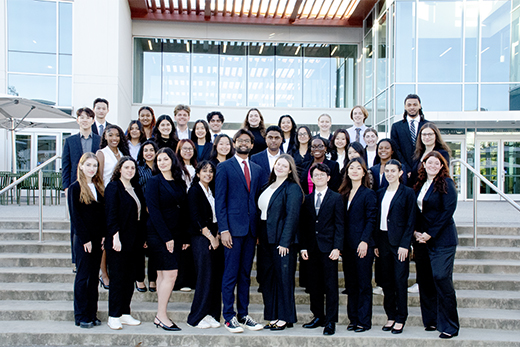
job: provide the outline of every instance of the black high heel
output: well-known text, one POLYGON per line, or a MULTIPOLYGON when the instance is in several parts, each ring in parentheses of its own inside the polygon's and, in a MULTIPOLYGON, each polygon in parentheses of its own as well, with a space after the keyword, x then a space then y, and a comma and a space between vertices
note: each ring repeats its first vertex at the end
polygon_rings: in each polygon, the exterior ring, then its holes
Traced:
POLYGON ((146 286, 143 288, 138 287, 137 283, 136 281, 135 286, 137 291, 142 293, 147 292, 147 288, 146 286))
POLYGON ((181 330, 173 321, 172 324, 173 325, 169 326, 165 325, 161 320, 160 321, 156 315, 155 318, 160 323, 153 322, 156 327, 157 328, 161 327, 163 329, 169 331, 179 331, 181 330))
POLYGON ((103 280, 102 276, 99 277, 100 287, 103 287, 104 289, 109 290, 109 285, 106 285, 103 280))

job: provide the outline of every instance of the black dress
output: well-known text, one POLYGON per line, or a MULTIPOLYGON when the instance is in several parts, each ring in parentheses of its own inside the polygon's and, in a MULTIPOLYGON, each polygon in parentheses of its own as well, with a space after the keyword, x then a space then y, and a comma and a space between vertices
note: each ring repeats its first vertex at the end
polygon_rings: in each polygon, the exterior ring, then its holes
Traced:
POLYGON ((254 145, 250 153, 249 152, 249 157, 250 157, 255 154, 261 152, 267 148, 267 144, 266 144, 264 136, 263 137, 259 129, 260 128, 249 128, 249 130, 254 136, 254 145))

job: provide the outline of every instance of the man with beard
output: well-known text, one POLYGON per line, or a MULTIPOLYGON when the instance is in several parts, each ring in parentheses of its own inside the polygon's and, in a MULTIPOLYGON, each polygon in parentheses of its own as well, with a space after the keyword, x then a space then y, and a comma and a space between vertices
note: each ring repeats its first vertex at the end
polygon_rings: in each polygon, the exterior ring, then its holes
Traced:
POLYGON ((223 313, 225 321, 225 326, 230 332, 237 333, 243 332, 245 328, 252 330, 262 330, 263 326, 254 321, 248 314, 250 279, 251 270, 255 251, 256 237, 257 212, 258 208, 256 203, 262 183, 263 168, 248 160, 248 155, 253 147, 254 137, 250 131, 241 128, 234 136, 233 140, 236 153, 234 157, 220 164, 216 175, 215 198, 215 207, 219 231, 224 249, 225 261, 222 285, 223 313), (234 290, 237 286, 237 314, 234 309, 234 290))

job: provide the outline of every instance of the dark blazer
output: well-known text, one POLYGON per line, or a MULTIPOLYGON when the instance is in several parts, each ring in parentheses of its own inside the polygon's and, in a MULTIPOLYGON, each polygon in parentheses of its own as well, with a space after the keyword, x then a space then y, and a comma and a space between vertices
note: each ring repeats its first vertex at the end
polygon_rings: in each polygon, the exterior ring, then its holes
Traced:
MULTIPOLYGON (((410 169, 413 165, 413 156, 415 149, 415 147, 412 142, 409 125, 406 119, 403 119, 393 124, 391 130, 391 137, 396 143, 397 148, 395 149, 398 153, 402 163, 404 162, 410 169)), ((420 120, 419 125, 417 131, 418 135, 422 126, 428 122, 427 120, 420 120)), ((418 137, 417 140, 421 140, 418 137)))
MULTIPOLYGON (((341 176, 339 170, 339 165, 337 162, 326 159, 322 162, 329 167, 331 171, 331 177, 328 183, 328 187, 333 191, 337 192, 341 184, 341 176)), ((308 183, 308 177, 309 171, 313 163, 313 159, 302 164, 302 168, 300 176, 300 183, 303 190, 305 194, 309 194, 308 183)))
MULTIPOLYGON (((269 177, 271 172, 269 164, 268 153, 268 149, 265 149, 265 150, 252 156, 251 156, 250 160, 255 163, 259 165, 262 169, 263 171, 263 177, 262 182, 266 184, 269 179, 269 177)), ((280 149, 280 153, 284 153, 280 149)))
POLYGON ((215 237, 218 230, 216 223, 213 223, 213 213, 209 202, 203 189, 197 181, 190 188, 188 192, 188 204, 190 223, 190 232, 194 235, 201 235, 203 228, 207 227, 215 237))
MULTIPOLYGON (((412 188, 408 187, 401 183, 391 202, 387 217, 388 237, 390 245, 396 247, 409 248, 411 244, 413 232, 415 227, 416 213, 416 198, 415 193, 412 188)), ((387 188, 382 188, 377 191, 378 199, 378 207, 379 211, 377 214, 376 226, 379 230, 381 218, 381 204, 387 188)), ((376 236, 376 246, 379 242, 376 236)))
POLYGON ((169 139, 166 141, 161 138, 163 137, 155 138, 157 137, 152 137, 151 140, 153 140, 156 144, 159 149, 166 147, 171 148, 174 152, 175 154, 177 146, 177 145, 179 141, 176 139, 171 137, 174 135, 171 135, 169 139))
MULTIPOLYGON (((92 124, 91 128, 93 133, 99 136, 102 136, 102 134, 99 134, 98 127, 97 128, 96 123, 95 123, 93 124, 92 124)), ((107 126, 111 125, 111 123, 107 122, 106 121, 105 130, 107 126)))
POLYGON ((79 182, 75 181, 69 188, 67 196, 72 226, 75 230, 75 234, 79 239, 82 245, 92 241, 94 247, 101 247, 101 240, 106 234, 105 205, 105 200, 102 194, 97 190, 97 201, 91 202, 90 204, 80 203, 80 194, 81 190, 79 182))
POLYGON ((283 137, 282 145, 280 147, 281 152, 289 154, 292 148, 294 147, 295 143, 295 136, 292 136, 289 140, 289 144, 287 148, 287 152, 284 152, 283 149, 283 144, 286 143, 287 140, 284 138, 283 137))
POLYGON ((208 160, 209 160, 211 153, 213 145, 211 142, 206 142, 204 145, 202 152, 203 153, 198 154, 198 156, 197 161, 208 160))
POLYGON ((344 241, 344 207, 343 200, 340 194, 335 192, 328 188, 321 204, 319 214, 316 216, 315 203, 315 191, 306 196, 300 215, 300 241, 301 249, 314 250, 318 250, 323 253, 329 253, 334 249, 342 250, 344 241))
POLYGON ((261 167, 252 161, 249 162, 251 180, 250 191, 248 191, 246 180, 240 164, 239 164, 235 156, 217 165, 219 166, 216 174, 215 201, 219 232, 229 231, 232 236, 246 236, 250 231, 256 238, 256 228, 258 212, 256 203, 260 189, 263 184, 263 171, 261 167))
MULTIPOLYGON (((65 142, 62 154, 62 174, 63 188, 66 189, 77 179, 77 167, 80 159, 83 154, 83 150, 81 144, 81 134, 77 132, 77 134, 69 136, 65 141, 65 142)), ((93 133, 92 136, 92 148, 91 152, 95 153, 99 148, 101 140, 101 137, 93 133)))
POLYGON ((173 240, 185 241, 188 235, 184 232, 187 226, 187 219, 186 208, 187 202, 186 185, 182 180, 172 185, 161 173, 148 179, 145 192, 149 215, 147 225, 148 233, 157 234, 164 243, 173 240))
POLYGON ((113 236, 119 231, 119 236, 122 246, 122 251, 129 251, 134 247, 137 241, 144 243, 145 237, 144 238, 145 230, 144 226, 146 206, 144 197, 141 189, 139 185, 134 186, 134 190, 141 203, 141 217, 138 222, 138 209, 135 201, 126 190, 123 183, 119 180, 109 182, 105 190, 105 207, 107 223, 107 236, 105 240, 105 249, 112 249, 113 236))
MULTIPOLYGON (((374 191, 378 191, 380 189, 386 189, 388 186, 388 181, 387 181, 385 176, 383 175, 381 182, 381 184, 379 180, 380 178, 380 173, 381 165, 380 163, 373 166, 369 169, 369 171, 372 175, 373 180, 371 189, 372 188, 374 191)), ((407 166, 404 164, 402 164, 402 169, 403 173, 402 178, 402 182, 405 186, 406 185, 408 181, 408 177, 407 172, 408 174, 407 166)))
MULTIPOLYGON (((414 159, 413 164, 413 166, 411 170, 411 175, 409 181, 407 185, 411 187, 416 183, 418 176, 418 171, 420 163, 420 158, 416 159, 414 159)), ((448 168, 449 168, 450 162, 450 158, 449 153, 445 150, 441 148, 435 148, 434 150, 439 152, 446 160, 448 164, 448 168)))
POLYGON ((377 196, 374 191, 362 185, 358 189, 350 204, 350 208, 347 210, 348 202, 344 201, 345 207, 345 216, 344 220, 345 228, 345 244, 344 248, 357 249, 359 243, 363 241, 367 243, 369 247, 374 247, 375 243, 373 237, 376 228, 377 202, 377 196))
MULTIPOLYGON (((446 178, 447 190, 447 195, 434 190, 434 183, 430 186, 423 200, 423 206, 422 213, 417 208, 417 231, 428 233, 432 237, 428 242, 428 246, 455 246, 459 243, 453 215, 456 209, 457 203, 457 191, 454 183, 451 178, 446 178)), ((419 192, 416 193, 418 197, 419 192)))
POLYGON ((267 243, 273 244, 288 248, 292 244, 298 243, 297 234, 299 219, 300 209, 303 199, 303 194, 301 189, 296 183, 285 180, 275 191, 271 197, 268 207, 266 224, 267 236, 267 243))

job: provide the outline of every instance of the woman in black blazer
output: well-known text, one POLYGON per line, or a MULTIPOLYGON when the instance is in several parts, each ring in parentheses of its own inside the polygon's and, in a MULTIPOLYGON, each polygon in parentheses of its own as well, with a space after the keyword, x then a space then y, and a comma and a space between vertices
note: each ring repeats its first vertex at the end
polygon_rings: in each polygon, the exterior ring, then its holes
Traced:
POLYGON ((167 317, 167 304, 176 280, 178 271, 178 263, 177 254, 182 250, 183 244, 188 244, 187 237, 184 232, 187 226, 186 221, 186 186, 182 176, 182 172, 179 161, 171 148, 163 148, 158 151, 154 161, 154 170, 157 174, 148 180, 146 190, 146 200, 150 217, 147 224, 148 231, 147 238, 147 243, 155 260, 158 274, 157 281, 158 311, 153 323, 158 327, 172 331, 177 331, 181 329, 167 317))
POLYGON ((379 210, 376 225, 379 229, 376 235, 376 256, 379 256, 382 271, 380 284, 384 292, 384 307, 388 320, 382 329, 397 334, 402 333, 408 315, 407 304, 407 283, 409 272, 409 263, 408 254, 414 229, 415 219, 415 195, 412 189, 399 182, 403 174, 401 163, 397 160, 391 159, 385 164, 385 174, 389 187, 378 190, 378 202, 379 210))
POLYGON ((337 192, 341 182, 341 178, 339 170, 339 164, 334 161, 326 159, 326 151, 328 147, 328 141, 320 137, 316 137, 312 140, 311 147, 311 153, 312 159, 302 164, 302 169, 300 172, 300 184, 305 195, 306 195, 312 192, 314 185, 312 182, 310 174, 310 168, 317 163, 322 163, 328 166, 331 170, 330 180, 327 187, 336 192, 337 192))
POLYGON ((191 246, 195 263, 196 281, 196 288, 190 312, 187 321, 188 325, 198 328, 216 328, 220 327, 221 299, 221 287, 224 264, 224 256, 223 247, 219 247, 220 243, 220 238, 216 221, 214 192, 215 174, 215 166, 209 161, 202 161, 198 165, 192 185, 188 193, 188 202, 191 227, 191 246))
MULTIPOLYGON (((398 154, 396 150, 395 151, 396 145, 392 139, 386 138, 379 141, 377 145, 377 155, 375 160, 375 164, 369 170, 371 173, 373 180, 371 188, 375 191, 377 191, 388 186, 388 182, 385 176, 385 165, 392 159, 398 160, 398 154)), ((401 168, 404 174, 401 177, 401 181, 406 185, 408 177, 408 168, 403 164, 401 164, 401 168)))
POLYGON ((456 296, 453 284, 453 268, 458 238, 453 216, 457 205, 457 191, 454 183, 449 175, 448 164, 443 155, 435 150, 424 156, 423 164, 419 170, 417 183, 414 187, 417 193, 418 219, 417 227, 414 236, 418 243, 427 244, 432 276, 430 280, 434 285, 434 290, 424 291, 423 283, 419 281, 422 317, 427 331, 439 330, 441 338, 451 338, 458 335, 460 327, 458 317, 456 296))
POLYGON ((303 201, 303 194, 298 182, 297 170, 293 158, 287 154, 282 154, 275 162, 268 183, 258 199, 258 206, 261 212, 259 227, 259 247, 263 247, 265 275, 262 282, 262 292, 264 303, 264 319, 269 320, 268 328, 272 330, 282 330, 296 322, 296 309, 294 292, 295 286, 296 256, 298 252, 296 245, 298 243, 296 234, 298 226, 300 207, 303 201))
POLYGON ((293 158, 297 167, 299 176, 300 176, 300 170, 302 170, 302 164, 307 162, 312 159, 310 151, 311 142, 312 138, 310 129, 306 126, 301 126, 297 128, 295 144, 288 152, 293 158))
POLYGON ((176 129, 173 121, 169 115, 161 115, 157 120, 157 122, 152 132, 152 139, 156 144, 159 149, 166 148, 170 148, 175 151, 176 150, 179 139, 178 140, 176 129))
POLYGON ((69 187, 67 197, 72 226, 75 231, 73 244, 76 256, 76 274, 74 286, 74 303, 75 325, 84 328, 90 328, 101 323, 96 316, 97 312, 98 292, 97 284, 102 251, 102 240, 105 235, 106 229, 104 206, 104 186, 98 160, 94 153, 89 152, 82 155, 79 161, 77 171, 77 180, 69 187))
POLYGON ((191 133, 191 139, 196 146, 197 156, 196 161, 199 162, 203 160, 209 160, 213 146, 211 140, 211 136, 208 123, 204 120, 199 119, 195 122, 193 126, 193 130, 191 133))
POLYGON ((367 168, 363 158, 354 158, 346 165, 346 174, 339 192, 344 197, 345 215, 345 230, 344 245, 342 254, 344 275, 348 297, 347 311, 350 323, 346 329, 358 332, 363 332, 371 329, 372 307, 372 267, 374 259, 374 250, 375 244, 373 237, 376 223, 377 203, 377 197, 375 192, 368 188, 369 180, 367 168))
POLYGON ((283 141, 280 147, 283 153, 288 153, 294 146, 296 142, 297 132, 297 126, 293 118, 289 115, 282 115, 279 119, 278 126, 282 129, 283 133, 283 141))
POLYGON ((106 205, 107 233, 105 240, 105 248, 107 252, 107 263, 111 278, 109 293, 109 313, 108 326, 112 329, 117 330, 122 329, 122 324, 129 325, 139 325, 141 322, 130 315, 130 304, 134 289, 136 258, 136 249, 144 247, 145 241, 145 234, 144 223, 146 207, 141 189, 138 182, 137 165, 134 159, 129 156, 123 156, 115 167, 111 181, 107 186, 105 192, 106 205))

